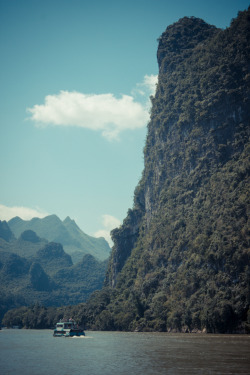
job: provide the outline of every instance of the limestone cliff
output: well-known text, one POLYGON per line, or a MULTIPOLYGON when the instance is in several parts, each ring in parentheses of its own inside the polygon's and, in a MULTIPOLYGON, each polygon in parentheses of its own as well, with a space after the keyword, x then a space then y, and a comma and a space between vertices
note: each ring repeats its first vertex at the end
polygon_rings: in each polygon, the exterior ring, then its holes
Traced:
POLYGON ((237 18, 233 20, 229 28, 222 30, 210 25, 199 19, 185 17, 167 28, 160 38, 157 55, 159 67, 159 76, 156 94, 152 99, 151 119, 148 125, 148 132, 144 153, 145 166, 141 180, 135 190, 134 205, 121 227, 112 232, 114 243, 106 279, 106 286, 116 287, 120 300, 129 301, 137 308, 131 310, 130 327, 139 326, 164 330, 168 327, 179 329, 184 326, 201 327, 216 331, 217 327, 211 312, 216 310, 219 317, 217 321, 220 327, 230 319, 245 321, 249 303, 249 165, 250 77, 250 10, 239 13, 237 18))
POLYGON ((193 186, 192 194, 195 195, 200 185, 204 185, 215 170, 220 168, 231 159, 239 156, 242 152, 248 139, 249 121, 249 25, 247 13, 242 13, 239 18, 233 21, 231 27, 223 31, 207 24, 203 21, 194 17, 182 19, 174 25, 169 26, 159 39, 159 45, 157 54, 159 66, 159 81, 156 94, 152 101, 153 106, 145 150, 145 167, 142 180, 136 189, 134 209, 129 211, 122 227, 113 231, 113 239, 115 244, 112 256, 115 260, 112 265, 114 274, 111 278, 114 286, 117 273, 121 270, 134 245, 143 217, 149 227, 153 216, 157 214, 162 204, 161 196, 163 192, 170 188, 176 179, 188 178, 185 194, 192 195, 189 186, 193 186), (191 182, 195 174, 199 171, 198 181, 191 182))

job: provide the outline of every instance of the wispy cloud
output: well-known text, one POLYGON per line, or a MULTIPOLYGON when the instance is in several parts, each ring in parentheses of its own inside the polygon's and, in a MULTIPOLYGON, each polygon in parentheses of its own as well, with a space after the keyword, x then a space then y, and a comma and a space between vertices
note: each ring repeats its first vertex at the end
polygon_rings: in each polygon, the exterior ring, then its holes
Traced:
POLYGON ((109 140, 114 140, 119 139, 119 134, 125 130, 132 130, 144 127, 147 123, 149 119, 148 105, 143 104, 135 100, 134 94, 139 92, 142 95, 152 94, 155 87, 156 76, 149 76, 145 75, 143 83, 137 85, 136 89, 132 91, 132 95, 123 95, 117 99, 112 93, 100 94, 87 94, 76 92, 62 91, 58 94, 52 95, 47 95, 43 104, 37 104, 26 110, 31 115, 30 119, 38 126, 44 127, 49 125, 60 126, 69 126, 80 127, 101 132, 103 136, 109 140))
POLYGON ((114 228, 119 227, 121 223, 119 219, 115 218, 114 216, 105 214, 105 215, 102 216, 102 224, 104 228, 99 230, 96 232, 95 232, 94 236, 98 238, 99 237, 104 237, 111 247, 112 245, 113 247, 113 243, 111 239, 110 233, 114 228))
POLYGON ((49 215, 47 213, 43 211, 38 208, 33 209, 28 207, 16 206, 10 207, 0 204, 0 220, 4 220, 8 221, 12 218, 17 216, 23 219, 24 220, 29 220, 35 217, 42 218, 49 215))
POLYGON ((140 95, 148 98, 150 96, 155 94, 157 82, 158 82, 158 75, 145 75, 144 78, 143 82, 139 83, 137 83, 136 88, 133 89, 132 92, 133 97, 135 97, 139 94, 140 95))

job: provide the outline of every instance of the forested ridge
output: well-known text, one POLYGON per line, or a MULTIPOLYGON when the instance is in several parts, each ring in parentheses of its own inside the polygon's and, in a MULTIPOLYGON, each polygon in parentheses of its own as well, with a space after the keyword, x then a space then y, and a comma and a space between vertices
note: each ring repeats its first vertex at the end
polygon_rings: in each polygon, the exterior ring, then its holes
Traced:
MULTIPOLYGON (((135 190, 133 208, 129 210, 123 224, 112 232, 114 245, 110 258, 104 288, 92 295, 87 303, 60 311, 62 315, 74 311, 75 317, 87 328, 106 330, 159 331, 250 332, 250 264, 249 191, 250 147, 249 143, 250 95, 250 8, 238 14, 226 30, 218 29, 194 17, 186 17, 169 26, 159 39, 157 55, 159 66, 159 75, 156 93, 152 100, 151 117, 144 152, 144 168, 141 179, 135 190)), ((14 322, 17 317, 22 322, 20 311, 13 311, 5 316, 5 322, 14 322)))

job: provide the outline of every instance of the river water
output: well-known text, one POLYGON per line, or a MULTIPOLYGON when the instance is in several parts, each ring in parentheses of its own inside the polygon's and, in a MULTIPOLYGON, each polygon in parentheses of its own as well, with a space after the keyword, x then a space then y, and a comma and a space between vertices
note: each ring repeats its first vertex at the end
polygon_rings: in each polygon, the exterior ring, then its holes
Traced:
POLYGON ((54 338, 51 330, 27 330, 5 329, 0 332, 0 375, 72 375, 76 374, 93 375, 146 375, 171 374, 175 375, 218 374, 245 374, 250 375, 250 335, 220 335, 186 334, 101 332, 87 332, 84 338, 54 338))

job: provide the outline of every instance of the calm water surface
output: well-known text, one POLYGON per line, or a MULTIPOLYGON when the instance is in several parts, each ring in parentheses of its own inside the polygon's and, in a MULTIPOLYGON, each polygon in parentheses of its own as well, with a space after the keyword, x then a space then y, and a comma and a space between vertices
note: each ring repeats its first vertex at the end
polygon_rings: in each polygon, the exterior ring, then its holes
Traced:
POLYGON ((245 374, 250 375, 250 336, 244 335, 217 335, 146 333, 88 332, 85 338, 54 338, 50 330, 0 330, 0 375, 12 375, 16 374, 25 375, 72 375, 76 374, 93 375, 132 375, 183 374, 187 375, 204 374, 245 374))

